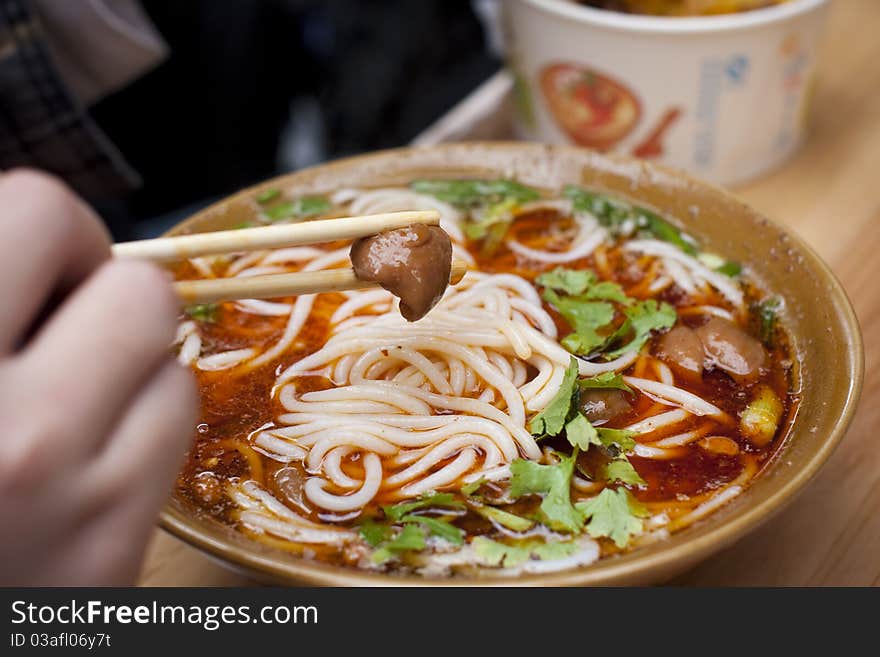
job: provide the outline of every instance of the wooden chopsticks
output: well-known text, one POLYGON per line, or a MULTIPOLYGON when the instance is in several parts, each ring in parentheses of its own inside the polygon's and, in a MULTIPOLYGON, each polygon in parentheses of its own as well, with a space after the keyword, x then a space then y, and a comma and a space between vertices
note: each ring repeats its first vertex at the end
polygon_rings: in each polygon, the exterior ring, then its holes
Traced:
POLYGON ((206 255, 212 255, 355 239, 414 224, 439 225, 439 213, 434 210, 397 212, 319 220, 297 223, 273 225, 159 238, 115 244, 112 248, 113 257, 122 257, 146 259, 157 261, 171 261, 206 255))
MULTIPOLYGON (((397 212, 309 221, 301 223, 266 226, 169 237, 115 244, 112 248, 114 257, 146 259, 165 262, 201 256, 349 240, 415 224, 439 225, 439 213, 433 210, 397 212)), ((181 281, 174 282, 175 291, 185 304, 200 304, 248 298, 260 299, 376 287, 375 283, 359 280, 351 268, 301 272, 257 276, 181 281)), ((467 263, 455 260, 452 267, 450 284, 457 284, 466 273, 467 263)))
MULTIPOLYGON (((377 287, 375 283, 358 279, 351 267, 310 272, 300 272, 236 278, 207 279, 175 282, 174 286, 177 293, 186 304, 201 304, 240 299, 261 299, 377 287)), ((450 276, 450 284, 457 284, 466 273, 467 265, 462 261, 454 259, 450 276)))

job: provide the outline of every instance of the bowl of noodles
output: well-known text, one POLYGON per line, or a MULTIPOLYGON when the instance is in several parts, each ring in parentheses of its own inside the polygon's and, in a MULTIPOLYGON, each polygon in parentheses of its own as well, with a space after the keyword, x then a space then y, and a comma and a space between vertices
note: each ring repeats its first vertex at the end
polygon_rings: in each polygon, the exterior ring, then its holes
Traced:
MULTIPOLYGON (((603 585, 661 582, 729 544, 782 508, 810 480, 844 435, 861 390, 863 359, 859 328, 844 291, 825 265, 802 241, 719 189, 656 165, 564 146, 473 143, 387 151, 334 162, 270 180, 209 207, 174 229, 176 234, 401 210, 438 209, 455 257, 468 263, 467 275, 420 321, 405 320, 393 295, 379 288, 267 300, 246 300, 186 308, 175 343, 178 359, 195 371, 203 404, 194 442, 160 524, 174 535, 263 581, 338 585, 423 584, 603 585)), ((178 278, 214 278, 330 269, 349 265, 349 243, 335 243, 192 259, 174 266, 178 278)))

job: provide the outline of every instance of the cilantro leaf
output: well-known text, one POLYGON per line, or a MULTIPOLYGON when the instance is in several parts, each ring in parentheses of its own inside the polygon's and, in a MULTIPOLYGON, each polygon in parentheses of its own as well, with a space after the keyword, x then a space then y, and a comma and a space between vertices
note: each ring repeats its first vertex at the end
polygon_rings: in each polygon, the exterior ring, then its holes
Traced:
POLYGON ((631 451, 635 446, 635 442, 632 438, 636 432, 623 429, 616 429, 600 427, 597 430, 599 440, 604 447, 613 447, 618 453, 626 453, 631 451))
POLYGON ((623 488, 614 489, 606 488, 595 497, 585 502, 580 502, 575 506, 589 521, 585 528, 592 538, 608 537, 620 548, 625 547, 633 535, 640 533, 643 529, 643 522, 640 518, 648 516, 647 509, 633 498, 627 490, 623 488))
POLYGON ((626 457, 622 456, 611 461, 605 466, 604 473, 605 480, 610 483, 619 482, 625 484, 643 486, 648 484, 638 473, 626 457))
POLYGON ((583 293, 596 282, 596 277, 595 273, 589 270, 574 270, 561 267, 558 267, 551 271, 543 273, 536 278, 536 283, 542 286, 563 292, 569 295, 579 295, 583 293))
POLYGON ((408 514, 399 519, 403 523, 416 523, 422 525, 430 534, 441 538, 455 545, 461 545, 464 541, 464 531, 447 521, 436 518, 412 514, 408 514))
POLYGON ((539 514, 540 521, 552 529, 577 533, 582 530, 583 518, 571 502, 570 488, 574 465, 579 449, 575 447, 571 456, 561 458, 556 465, 543 465, 523 459, 516 459, 511 464, 510 496, 515 499, 525 495, 537 494, 543 496, 539 514))
POLYGON ((589 299, 614 301, 626 306, 636 302, 633 298, 627 296, 619 284, 611 281, 601 281, 593 285, 586 291, 585 296, 589 299))
POLYGON ((374 563, 380 564, 399 555, 401 553, 407 551, 417 551, 425 548, 425 538, 422 530, 417 524, 405 524, 397 536, 381 545, 373 554, 371 558, 374 563))
POLYGON ((486 565, 495 566, 514 567, 532 558, 536 558, 540 560, 558 560, 574 554, 580 547, 575 541, 544 541, 534 540, 521 542, 516 545, 510 545, 482 537, 478 537, 473 540, 472 545, 476 554, 486 565))
POLYGON ((558 267, 551 271, 543 273, 536 278, 536 283, 546 288, 563 293, 570 296, 578 297, 578 301, 599 300, 615 301, 624 305, 630 305, 634 300, 627 297, 620 285, 611 281, 598 281, 597 275, 589 270, 573 270, 562 267, 558 267))
POLYGON ((219 305, 215 303, 211 303, 207 304, 197 304, 188 306, 184 308, 184 313, 190 317, 196 320, 208 323, 215 323, 218 321, 219 305))
POLYGON ((318 215, 329 210, 331 206, 330 202, 326 198, 315 196, 313 197, 303 197, 290 201, 285 201, 263 210, 264 213, 269 220, 273 222, 289 219, 303 219, 312 216, 318 215))
POLYGON ((372 520, 366 520, 359 525, 359 534, 373 549, 383 542, 389 539, 393 529, 387 525, 380 524, 372 520))
POLYGON ((388 519, 393 522, 399 522, 406 515, 416 510, 432 507, 440 507, 456 509, 462 509, 466 507, 463 502, 456 499, 452 493, 435 493, 432 492, 424 494, 415 500, 382 507, 383 511, 388 519))
POLYGON ((558 392, 545 408, 532 418, 529 424, 529 430, 533 435, 546 436, 555 436, 562 430, 568 417, 578 375, 578 364, 576 359, 572 357, 558 392))
POLYGON ((513 531, 522 532, 526 531, 535 525, 535 521, 503 510, 499 508, 486 505, 473 506, 474 511, 485 518, 513 531))
POLYGON ((597 430, 582 413, 577 413, 574 418, 568 421, 565 426, 566 438, 571 445, 578 447, 582 450, 586 451, 591 444, 602 445, 597 430))
POLYGON ((653 299, 638 302, 630 307, 625 309, 626 321, 608 340, 608 344, 614 344, 624 339, 629 335, 633 336, 630 341, 615 349, 604 353, 606 360, 612 360, 628 352, 640 350, 650 337, 652 331, 662 329, 671 328, 675 323, 677 316, 675 309, 666 302, 659 303, 653 299))
POLYGON ((599 335, 597 329, 607 326, 612 320, 614 316, 614 308, 610 303, 602 301, 585 301, 577 297, 561 297, 551 289, 546 288, 542 295, 545 300, 554 306, 575 331, 562 340, 562 344, 573 353, 587 355, 606 342, 606 337, 599 335))
POLYGON ((459 207, 470 208, 481 205, 489 205, 510 199, 520 204, 540 199, 540 194, 535 190, 510 180, 496 180, 492 181, 460 179, 456 180, 414 180, 409 187, 416 192, 429 195, 459 207))
POLYGON ((632 390, 623 380, 622 375, 612 371, 610 372, 604 372, 591 378, 578 380, 578 384, 581 389, 619 389, 628 392, 632 392, 632 390))
POLYGON ((530 558, 530 552, 526 548, 508 545, 487 538, 482 536, 477 536, 471 543, 477 556, 486 564, 490 566, 495 566, 514 567, 526 561, 530 558))

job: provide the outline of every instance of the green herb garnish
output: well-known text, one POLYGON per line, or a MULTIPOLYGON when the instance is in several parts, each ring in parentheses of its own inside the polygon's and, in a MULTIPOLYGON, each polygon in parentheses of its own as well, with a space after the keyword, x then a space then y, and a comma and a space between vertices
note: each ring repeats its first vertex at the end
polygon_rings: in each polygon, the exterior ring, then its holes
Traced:
POLYGON ((716 271, 732 278, 740 275, 742 271, 742 267, 740 263, 733 261, 727 261, 716 269, 716 271))
POLYGON ((616 454, 624 454, 633 450, 636 444, 632 437, 637 433, 628 430, 600 427, 596 429, 601 445, 610 449, 616 454))
POLYGON ((385 516, 392 522, 400 522, 404 516, 414 511, 434 507, 438 507, 456 509, 462 509, 466 507, 463 502, 456 499, 452 493, 431 493, 424 494, 417 499, 409 502, 405 502, 394 505, 382 507, 385 516))
POLYGON ((570 444, 579 448, 584 451, 588 449, 590 445, 601 445, 602 443, 597 430, 582 413, 577 412, 573 418, 566 423, 565 427, 566 437, 570 444))
POLYGON ((578 364, 576 359, 572 357, 559 389, 557 393, 544 409, 534 416, 529 423, 529 430, 532 434, 542 436, 554 436, 560 433, 568 420, 578 375, 578 364))
POLYGON ((682 232, 670 223, 654 213, 643 208, 635 208, 636 214, 636 224, 640 231, 654 238, 671 243, 687 254, 695 257, 698 253, 697 246, 693 239, 682 232))
POLYGON ((578 544, 572 541, 561 542, 533 540, 523 541, 516 545, 510 545, 489 539, 485 537, 478 537, 473 540, 472 545, 477 556, 487 565, 494 566, 514 567, 532 558, 543 560, 558 560, 574 554, 579 548, 578 544))
POLYGON ((184 308, 184 313, 193 319, 208 323, 217 323, 220 308, 218 304, 210 303, 212 304, 196 304, 188 306, 184 308))
POLYGON ((629 485, 634 485, 643 486, 647 484, 638 473, 627 458, 622 456, 607 463, 604 469, 604 477, 607 482, 612 483, 618 482, 629 485))
POLYGON ((635 229, 642 233, 654 238, 671 243, 689 255, 697 255, 698 251, 696 242, 673 225, 655 213, 651 211, 599 193, 588 191, 573 185, 567 185, 563 191, 563 195, 572 200, 574 211, 590 213, 614 235, 620 235, 625 229, 635 229))
POLYGON ((469 217, 463 228, 467 238, 474 240, 483 240, 481 250, 484 255, 491 255, 503 241, 520 205, 540 199, 540 194, 535 190, 510 180, 418 180, 411 183, 411 189, 419 193, 430 195, 468 211, 469 217))
POLYGON ((594 538, 608 537, 620 548, 624 548, 632 536, 642 531, 644 522, 640 519, 649 515, 646 507, 640 503, 624 488, 613 489, 605 488, 599 495, 585 502, 581 502, 576 505, 577 509, 588 522, 586 529, 590 536, 594 538))
POLYGON ((303 197, 290 201, 285 201, 264 209, 263 212, 270 221, 274 222, 291 219, 299 220, 318 215, 328 211, 331 206, 330 202, 325 198, 316 196, 314 197, 303 197))
POLYGON ((389 539, 392 533, 392 528, 388 525, 380 524, 372 520, 366 520, 360 524, 358 528, 360 536, 372 547, 375 548, 383 542, 389 539))
POLYGON ((596 300, 614 301, 626 305, 631 304, 634 300, 626 296, 619 284, 609 281, 599 281, 597 275, 589 270, 574 270, 558 267, 552 271, 543 273, 536 278, 537 284, 554 291, 561 292, 582 302, 596 300))
POLYGON ((416 524, 405 524, 400 531, 393 539, 383 542, 374 552, 372 556, 372 561, 378 565, 398 556, 403 552, 412 551, 419 551, 425 549, 425 538, 423 530, 416 524))
POLYGON ((508 529, 519 532, 524 532, 531 528, 535 525, 535 521, 503 510, 492 506, 484 505, 478 505, 473 507, 474 511, 485 518, 490 520, 508 529))
POLYGON ((556 465, 543 465, 523 459, 514 460, 511 464, 510 496, 515 499, 527 495, 542 495, 543 499, 540 506, 539 519, 542 523, 555 530, 579 533, 583 525, 583 517, 572 504, 570 490, 574 465, 579 449, 575 447, 571 456, 562 457, 556 465))
POLYGON ((608 345, 614 345, 630 336, 630 339, 618 348, 610 351, 605 351, 604 355, 607 360, 612 360, 630 352, 640 350, 650 337, 653 331, 670 328, 674 325, 677 319, 677 314, 674 308, 666 302, 658 303, 654 298, 636 303, 623 311, 627 319, 608 340, 608 345))
POLYGON ((541 197, 539 192, 514 181, 506 180, 497 180, 491 181, 458 179, 460 180, 415 180, 410 185, 411 189, 416 192, 429 195, 459 207, 468 209, 480 206, 487 206, 510 200, 520 204, 537 200, 541 197))
POLYGON ((467 483, 460 488, 461 492, 464 496, 469 497, 473 495, 483 485, 489 481, 485 478, 481 477, 468 483, 467 483))
POLYGON ((400 519, 403 524, 414 523, 420 525, 426 529, 431 535, 439 537, 455 545, 461 545, 464 541, 464 532, 447 521, 441 519, 414 514, 407 514, 400 519))
POLYGON ((632 390, 623 380, 622 375, 614 372, 604 372, 594 377, 580 380, 578 384, 581 389, 619 389, 628 392, 632 392, 632 390))
POLYGON ((281 194, 280 189, 276 188, 268 188, 259 193, 255 198, 259 204, 264 205, 269 203, 279 198, 281 194))
POLYGON ((778 313, 782 305, 781 299, 777 297, 771 297, 760 302, 757 306, 757 311, 759 334, 761 341, 766 345, 772 347, 773 345, 775 330, 778 318, 778 313))

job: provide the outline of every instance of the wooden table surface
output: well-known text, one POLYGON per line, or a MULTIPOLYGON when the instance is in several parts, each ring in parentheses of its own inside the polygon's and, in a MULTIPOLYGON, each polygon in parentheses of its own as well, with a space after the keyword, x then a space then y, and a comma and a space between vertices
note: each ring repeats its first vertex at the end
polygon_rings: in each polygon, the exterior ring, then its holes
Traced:
MULTIPOLYGON (((818 476, 796 501, 766 525, 674 581, 677 585, 880 585, 880 41, 875 30, 880 23, 880 0, 837 0, 833 4, 812 111, 810 136, 802 151, 781 170, 736 190, 745 200, 770 217, 787 224, 809 242, 832 267, 842 281, 856 309, 865 340, 866 380, 858 412, 846 438, 818 476)), ((224 568, 183 543, 157 530, 149 547, 140 582, 144 585, 186 586, 247 585, 251 581, 224 568)))

